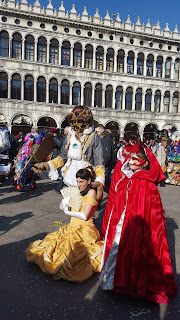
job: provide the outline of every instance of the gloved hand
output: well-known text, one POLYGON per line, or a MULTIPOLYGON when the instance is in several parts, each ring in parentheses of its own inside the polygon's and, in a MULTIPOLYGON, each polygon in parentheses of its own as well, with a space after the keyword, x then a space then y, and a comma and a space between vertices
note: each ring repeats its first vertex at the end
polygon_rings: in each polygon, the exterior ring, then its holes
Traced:
POLYGON ((96 182, 92 182, 91 184, 93 188, 97 188, 97 201, 100 201, 102 198, 103 194, 104 186, 101 182, 95 181, 96 182))
POLYGON ((63 199, 62 200, 59 207, 61 207, 59 208, 63 210, 63 211, 67 209, 68 209, 67 203, 68 205, 70 198, 70 196, 67 197, 63 199))
POLYGON ((39 162, 41 163, 36 163, 32 169, 35 173, 40 174, 42 173, 42 171, 50 170, 50 166, 49 166, 48 162, 39 162))
POLYGON ((62 209, 66 215, 77 218, 82 220, 86 220, 86 216, 85 216, 84 212, 77 212, 69 211, 68 208, 67 204, 69 203, 70 197, 71 196, 69 196, 65 198, 61 201, 60 205, 60 209, 62 209))

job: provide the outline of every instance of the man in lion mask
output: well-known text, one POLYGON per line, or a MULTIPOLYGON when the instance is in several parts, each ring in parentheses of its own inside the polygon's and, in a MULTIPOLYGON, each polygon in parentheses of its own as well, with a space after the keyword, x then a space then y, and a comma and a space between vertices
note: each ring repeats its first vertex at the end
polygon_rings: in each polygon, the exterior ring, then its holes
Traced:
POLYGON ((49 178, 50 176, 53 180, 53 176, 57 174, 57 169, 61 167, 61 170, 64 184, 68 186, 76 186, 76 172, 80 169, 84 168, 90 165, 94 168, 96 179, 93 183, 93 187, 97 189, 97 198, 99 201, 102 197, 105 179, 105 169, 103 159, 103 154, 102 147, 100 139, 98 135, 94 130, 93 121, 93 116, 89 108, 81 106, 75 106, 72 111, 67 117, 69 121, 70 125, 69 132, 66 136, 60 152, 59 156, 54 159, 47 162, 38 163, 34 166, 33 170, 37 173, 39 173, 43 170, 49 170, 49 178))

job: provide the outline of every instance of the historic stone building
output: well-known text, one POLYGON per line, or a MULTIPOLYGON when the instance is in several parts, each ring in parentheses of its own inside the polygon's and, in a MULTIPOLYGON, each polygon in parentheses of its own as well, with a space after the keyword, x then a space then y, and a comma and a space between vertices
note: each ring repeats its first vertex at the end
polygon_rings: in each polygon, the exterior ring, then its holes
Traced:
POLYGON ((101 18, 97 9, 93 17, 89 16, 85 6, 82 14, 77 14, 74 4, 69 14, 65 9, 62 1, 58 10, 54 9, 50 0, 46 9, 42 8, 38 0, 31 6, 24 0, 19 3, 14 0, 0 1, 0 124, 8 127, 14 133, 21 130, 28 131, 32 126, 42 128, 50 126, 63 128, 66 124, 64 118, 74 105, 80 104, 88 106, 92 109, 95 121, 104 125, 112 130, 114 135, 123 136, 125 131, 138 130, 142 136, 158 129, 175 127, 180 130, 180 35, 176 26, 173 32, 169 30, 168 23, 163 31, 158 23, 151 27, 149 19, 146 25, 141 24, 139 17, 136 23, 132 25, 129 15, 126 21, 122 22, 118 14, 110 17, 108 11, 105 17, 101 18))

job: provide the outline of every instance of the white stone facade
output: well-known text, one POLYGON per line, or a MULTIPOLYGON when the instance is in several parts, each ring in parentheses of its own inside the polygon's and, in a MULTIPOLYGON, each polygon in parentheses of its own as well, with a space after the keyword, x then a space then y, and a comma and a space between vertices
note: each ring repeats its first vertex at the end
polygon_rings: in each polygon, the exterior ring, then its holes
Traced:
POLYGON ((149 20, 146 25, 141 24, 140 19, 133 25, 128 15, 126 22, 122 22, 118 13, 116 17, 110 18, 108 11, 103 20, 100 16, 98 9, 93 17, 88 15, 86 7, 81 15, 77 14, 74 4, 69 14, 65 9, 62 1, 58 12, 54 9, 50 0, 46 9, 42 8, 38 0, 31 6, 24 0, 20 4, 14 0, 0 1, 0 124, 6 124, 9 129, 14 125, 25 123, 37 128, 40 119, 54 119, 54 125, 61 128, 65 117, 76 103, 89 106, 92 111, 96 121, 110 128, 115 132, 118 127, 118 135, 123 136, 125 130, 129 130, 127 125, 132 123, 136 125, 141 135, 146 131, 157 129, 169 128, 173 126, 180 130, 180 39, 180 35, 176 27, 172 33, 167 26, 163 31, 159 25, 151 26, 149 20))

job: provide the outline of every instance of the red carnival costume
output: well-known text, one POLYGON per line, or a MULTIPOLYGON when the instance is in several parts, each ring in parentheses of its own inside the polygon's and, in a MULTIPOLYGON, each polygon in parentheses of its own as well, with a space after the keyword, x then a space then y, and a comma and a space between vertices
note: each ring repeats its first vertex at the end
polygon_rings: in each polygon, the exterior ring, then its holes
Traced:
POLYGON ((105 242, 102 263, 103 268, 100 278, 100 285, 105 290, 114 290, 115 292, 129 294, 133 296, 140 297, 159 303, 169 303, 176 296, 177 287, 174 279, 167 241, 164 213, 159 193, 156 184, 165 177, 155 157, 148 147, 144 147, 150 166, 150 170, 143 170, 137 171, 133 174, 128 171, 128 163, 129 159, 127 157, 122 166, 122 161, 118 162, 114 171, 112 182, 104 217, 102 231, 105 236, 105 242))

